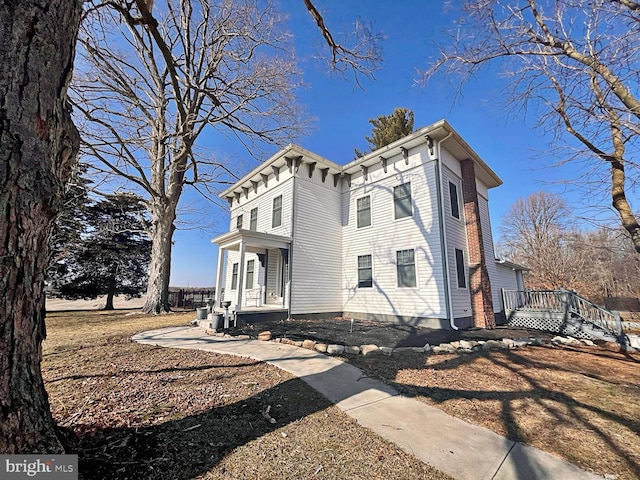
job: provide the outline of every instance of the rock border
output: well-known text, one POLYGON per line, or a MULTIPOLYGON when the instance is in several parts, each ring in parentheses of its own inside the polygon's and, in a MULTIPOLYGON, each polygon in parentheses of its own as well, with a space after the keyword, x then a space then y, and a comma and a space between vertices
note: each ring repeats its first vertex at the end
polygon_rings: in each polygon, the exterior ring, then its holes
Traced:
MULTIPOLYGON (((401 355, 409 353, 428 354, 466 354, 481 351, 494 351, 519 349, 531 346, 580 346, 599 347, 593 341, 585 339, 579 339, 569 336, 555 336, 549 341, 540 337, 504 338, 500 340, 462 340, 434 345, 427 344, 422 347, 398 347, 392 348, 373 344, 359 345, 348 345, 321 343, 309 339, 296 341, 282 337, 274 338, 270 331, 260 331, 257 336, 257 340, 287 344, 332 356, 353 356, 358 355, 369 356, 384 355, 388 356, 395 355, 401 355)), ((206 328, 205 330, 208 335, 235 340, 248 340, 256 338, 249 335, 240 335, 236 336, 206 328)))

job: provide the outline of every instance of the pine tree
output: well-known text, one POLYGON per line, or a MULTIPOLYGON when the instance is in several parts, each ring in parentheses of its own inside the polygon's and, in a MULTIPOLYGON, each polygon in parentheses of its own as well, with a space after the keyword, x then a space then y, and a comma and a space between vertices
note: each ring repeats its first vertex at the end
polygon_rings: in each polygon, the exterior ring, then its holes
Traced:
POLYGON ((106 195, 101 201, 92 201, 74 191, 76 202, 69 203, 57 223, 57 239, 66 242, 53 247, 58 253, 57 260, 52 266, 49 272, 53 290, 59 295, 68 299, 93 299, 100 295, 107 295, 105 310, 112 310, 114 295, 139 296, 145 289, 148 276, 148 266, 151 250, 151 242, 145 232, 147 221, 143 214, 145 210, 140 197, 130 194, 120 194, 106 195), (82 225, 79 232, 73 229, 79 224, 79 218, 82 225))
POLYGON ((385 116, 380 116, 376 119, 370 119, 369 122, 373 127, 371 137, 365 135, 365 140, 371 144, 369 151, 361 153, 358 149, 354 149, 356 159, 361 157, 375 150, 383 147, 412 133, 414 124, 414 115, 412 111, 401 107, 397 107, 392 114, 385 116))

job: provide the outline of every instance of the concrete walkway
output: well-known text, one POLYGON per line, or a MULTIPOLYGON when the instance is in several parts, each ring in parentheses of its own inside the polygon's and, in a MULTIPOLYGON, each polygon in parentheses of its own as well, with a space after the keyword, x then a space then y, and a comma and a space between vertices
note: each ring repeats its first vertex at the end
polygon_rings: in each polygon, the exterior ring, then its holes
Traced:
POLYGON ((136 342, 164 347, 202 350, 245 357, 270 363, 298 377, 315 389, 363 426, 367 427, 421 460, 458 479, 532 480, 539 479, 585 480, 603 478, 582 470, 574 465, 535 448, 511 441, 487 429, 464 422, 422 402, 402 396, 391 387, 366 377, 360 369, 335 358, 309 350, 279 343, 253 340, 240 340, 210 336, 198 327, 178 327, 140 333, 132 338, 136 342))

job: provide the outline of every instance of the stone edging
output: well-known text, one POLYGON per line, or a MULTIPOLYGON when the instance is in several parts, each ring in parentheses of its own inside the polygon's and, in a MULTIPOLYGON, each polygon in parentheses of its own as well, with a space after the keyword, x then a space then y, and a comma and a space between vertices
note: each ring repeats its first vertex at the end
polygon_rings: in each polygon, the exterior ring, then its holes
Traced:
MULTIPOLYGON (((506 338, 499 340, 476 341, 462 340, 433 346, 428 344, 422 347, 398 347, 394 348, 374 345, 375 344, 359 345, 347 345, 319 343, 312 340, 296 341, 285 338, 274 338, 269 330, 258 333, 257 340, 264 341, 269 341, 286 344, 315 351, 333 356, 348 355, 361 355, 366 356, 385 355, 389 356, 410 353, 435 354, 463 354, 486 350, 509 350, 533 346, 553 345, 584 346, 597 346, 593 341, 581 339, 570 337, 555 336, 551 341, 538 337, 526 337, 514 339, 506 338)), ((206 333, 213 336, 230 339, 241 340, 256 339, 248 335, 242 335, 234 336, 207 328, 206 333)))

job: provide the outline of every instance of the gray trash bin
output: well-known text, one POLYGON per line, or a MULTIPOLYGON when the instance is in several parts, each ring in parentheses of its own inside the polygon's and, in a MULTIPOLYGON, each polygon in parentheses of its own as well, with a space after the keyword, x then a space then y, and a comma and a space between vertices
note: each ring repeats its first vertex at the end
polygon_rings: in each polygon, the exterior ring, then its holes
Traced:
POLYGON ((223 317, 221 314, 213 313, 212 316, 211 324, 211 328, 217 331, 218 329, 219 331, 222 327, 223 317))
POLYGON ((205 306, 204 308, 197 308, 197 320, 207 320, 208 310, 205 306))

